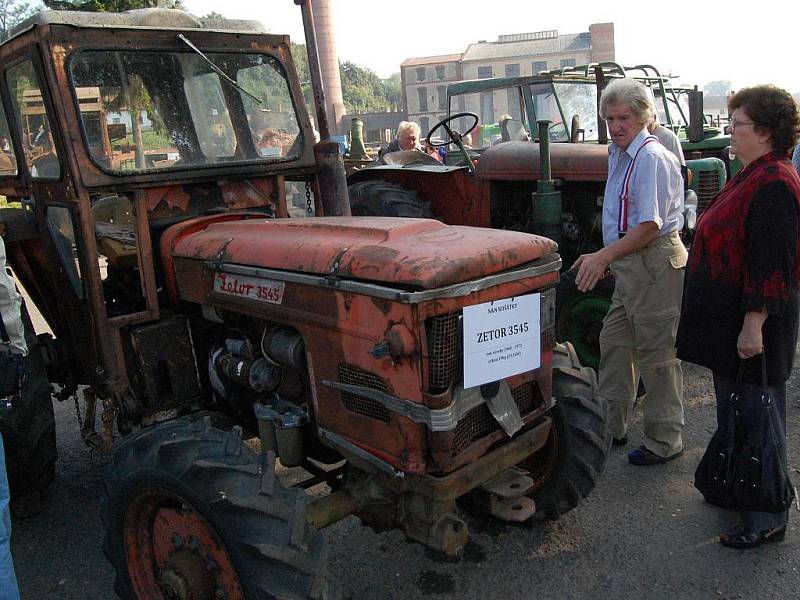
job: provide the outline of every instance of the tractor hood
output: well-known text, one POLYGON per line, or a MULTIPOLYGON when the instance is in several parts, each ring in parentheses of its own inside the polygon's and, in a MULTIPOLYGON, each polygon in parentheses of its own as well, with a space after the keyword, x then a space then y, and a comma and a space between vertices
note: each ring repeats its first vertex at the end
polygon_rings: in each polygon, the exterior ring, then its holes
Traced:
POLYGON ((162 256, 205 260, 220 264, 234 264, 413 287, 420 289, 431 289, 467 281, 504 271, 535 260, 558 249, 556 243, 546 238, 524 233, 470 227, 448 226, 438 221, 426 219, 367 217, 338 217, 295 219, 256 219, 243 217, 238 220, 230 220, 234 215, 225 215, 228 220, 220 222, 219 216, 202 218, 178 225, 162 239, 162 256))
MULTIPOLYGON (((520 141, 501 143, 486 150, 478 159, 477 174, 479 178, 489 180, 533 181, 541 179, 540 152, 538 143, 520 141)), ((550 143, 552 177, 555 179, 563 179, 571 181, 606 181, 608 172, 608 146, 588 143, 550 143)))

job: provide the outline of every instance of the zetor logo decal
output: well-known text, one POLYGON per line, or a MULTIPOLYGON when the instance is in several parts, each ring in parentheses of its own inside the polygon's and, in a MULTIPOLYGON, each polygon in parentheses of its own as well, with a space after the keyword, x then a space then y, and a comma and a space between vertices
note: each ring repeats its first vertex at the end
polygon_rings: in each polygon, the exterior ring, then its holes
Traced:
POLYGON ((216 273, 213 288, 217 292, 232 296, 276 304, 282 303, 285 286, 285 282, 225 273, 216 273))

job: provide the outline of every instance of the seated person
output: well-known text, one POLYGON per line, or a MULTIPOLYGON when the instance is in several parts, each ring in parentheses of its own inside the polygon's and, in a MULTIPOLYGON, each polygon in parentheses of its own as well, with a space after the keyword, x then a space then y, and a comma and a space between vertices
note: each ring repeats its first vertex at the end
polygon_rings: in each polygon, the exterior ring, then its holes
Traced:
POLYGON ((398 126, 396 138, 386 147, 381 149, 379 156, 392 152, 412 150, 425 151, 419 143, 421 131, 418 123, 407 121, 401 121, 398 126))

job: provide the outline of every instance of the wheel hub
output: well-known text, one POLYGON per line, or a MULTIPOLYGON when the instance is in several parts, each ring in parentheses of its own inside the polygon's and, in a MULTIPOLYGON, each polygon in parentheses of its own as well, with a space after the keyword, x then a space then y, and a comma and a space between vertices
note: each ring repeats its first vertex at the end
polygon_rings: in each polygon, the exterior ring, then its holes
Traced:
POLYGON ((166 562, 159 578, 166 600, 213 600, 218 597, 215 593, 216 584, 213 576, 207 568, 207 561, 199 554, 187 549, 177 551, 166 562))
POLYGON ((128 568, 133 586, 139 593, 139 597, 149 600, 244 600, 244 594, 232 561, 224 545, 210 524, 187 504, 157 493, 144 494, 133 501, 126 515, 124 530, 128 568))

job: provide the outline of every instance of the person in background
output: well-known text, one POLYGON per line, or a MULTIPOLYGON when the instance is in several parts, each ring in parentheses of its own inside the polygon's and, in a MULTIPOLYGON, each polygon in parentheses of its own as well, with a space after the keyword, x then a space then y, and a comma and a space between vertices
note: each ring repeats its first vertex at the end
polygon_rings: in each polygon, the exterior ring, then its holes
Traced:
POLYGON ((659 124, 657 119, 657 115, 654 115, 647 127, 650 134, 655 136, 659 142, 674 154, 678 160, 682 168, 685 167, 685 160, 679 138, 673 131, 659 124))
MULTIPOLYGON (((10 493, 6 469, 5 452, 2 435, 0 437, 0 599, 5 600, 19 600, 19 591, 11 554, 10 543, 11 538, 10 493)), ((0 351, 23 356, 27 356, 27 347, 21 313, 21 298, 6 270, 6 255, 4 242, 0 237, 0 315, 9 341, 0 351)))
MULTIPOLYGON (((767 387, 785 427, 786 382, 791 372, 797 340, 800 273, 800 178, 787 157, 800 128, 798 109, 791 94, 770 84, 743 89, 729 97, 731 151, 741 160, 743 168, 724 186, 697 223, 687 268, 681 319, 677 336, 678 357, 711 369, 717 403, 718 423, 727 422, 728 401, 732 392, 739 392, 739 414, 747 421, 761 398, 761 360, 747 361, 741 386, 735 381, 741 361, 764 354, 767 370, 767 387)), ((789 513, 740 512, 738 521, 720 532, 720 542, 725 546, 743 549, 784 538, 789 513)), ((785 430, 779 434, 785 451, 785 430)))
POLYGON ((421 131, 417 123, 409 121, 401 121, 398 126, 396 138, 384 149, 381 150, 380 155, 392 152, 412 150, 425 151, 419 143, 421 131))
POLYGON ((422 145, 423 149, 425 153, 434 158, 440 163, 444 163, 446 158, 445 147, 440 145, 438 148, 434 146, 426 140, 423 140, 422 145))
POLYGON ((800 176, 800 144, 797 144, 794 149, 792 156, 792 162, 795 168, 800 176))
POLYGON ((599 395, 609 403, 609 427, 615 446, 627 443, 628 416, 634 405, 640 374, 647 391, 641 406, 644 414, 644 442, 628 454, 628 461, 634 465, 648 466, 667 462, 681 455, 683 450, 682 368, 675 354, 675 335, 679 314, 687 252, 678 235, 683 197, 683 182, 677 158, 647 132, 647 126, 656 111, 645 86, 632 79, 618 79, 608 84, 600 99, 600 115, 606 120, 612 143, 609 149, 609 171, 603 202, 603 248, 595 253, 581 255, 572 268, 577 269, 576 284, 580 291, 590 291, 609 270, 615 275, 615 288, 600 336, 599 395))

